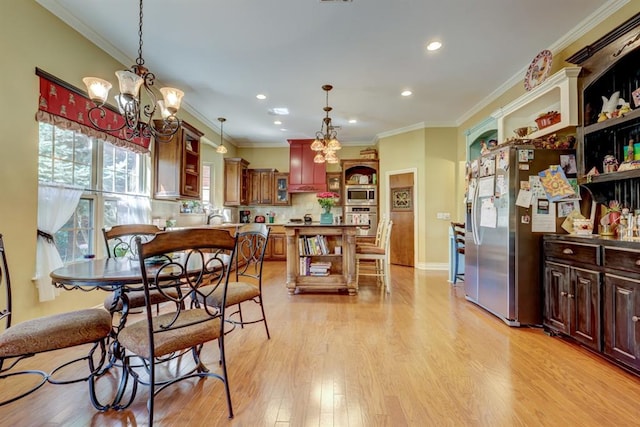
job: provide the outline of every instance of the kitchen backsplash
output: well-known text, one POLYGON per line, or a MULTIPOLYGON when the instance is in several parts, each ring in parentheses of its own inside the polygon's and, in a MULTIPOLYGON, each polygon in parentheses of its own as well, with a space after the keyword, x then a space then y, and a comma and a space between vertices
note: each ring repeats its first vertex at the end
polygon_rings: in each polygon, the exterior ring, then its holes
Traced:
MULTIPOLYGON (((292 200, 292 206, 250 206, 237 208, 233 208, 236 212, 235 218, 237 218, 237 210, 250 210, 252 220, 257 215, 262 215, 267 216, 267 213, 275 213, 274 223, 286 223, 292 218, 297 218, 301 219, 307 214, 311 214, 314 221, 319 221, 322 210, 319 204, 315 193, 295 193, 291 194, 292 200)), ((176 226, 186 226, 204 224, 206 221, 206 214, 180 213, 180 202, 176 201, 172 201, 152 200, 152 220, 164 226, 168 219, 176 219, 176 226)), ((336 216, 342 216, 342 206, 337 206, 332 208, 332 213, 336 216)))

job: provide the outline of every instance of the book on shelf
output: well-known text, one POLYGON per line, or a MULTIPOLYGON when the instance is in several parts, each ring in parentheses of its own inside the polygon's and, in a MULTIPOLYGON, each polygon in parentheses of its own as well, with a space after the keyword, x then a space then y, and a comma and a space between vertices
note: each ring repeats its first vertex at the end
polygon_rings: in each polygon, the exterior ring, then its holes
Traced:
POLYGON ((310 275, 317 276, 329 276, 331 267, 331 262, 310 262, 308 270, 310 275))
POLYGON ((329 271, 321 272, 315 272, 311 271, 309 275, 311 276, 320 277, 329 276, 330 274, 330 272, 329 271))
POLYGON ((300 255, 329 255, 329 247, 327 241, 326 236, 317 235, 315 236, 301 236, 298 241, 300 255))

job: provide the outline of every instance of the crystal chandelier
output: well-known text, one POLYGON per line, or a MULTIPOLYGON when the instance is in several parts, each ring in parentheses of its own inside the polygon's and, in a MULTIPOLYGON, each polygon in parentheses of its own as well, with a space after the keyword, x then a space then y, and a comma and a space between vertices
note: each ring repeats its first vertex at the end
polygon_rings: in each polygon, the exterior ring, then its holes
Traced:
POLYGON ((311 146, 311 150, 318 152, 314 158, 314 163, 338 163, 339 160, 335 152, 343 148, 337 138, 337 133, 335 129, 332 125, 332 120, 329 116, 329 112, 332 111, 332 107, 329 106, 328 97, 329 92, 333 87, 327 84, 322 86, 322 88, 326 93, 326 105, 324 108, 325 114, 320 131, 316 132, 316 137, 311 146))
POLYGON ((83 80, 90 98, 96 105, 88 111, 88 117, 93 126, 102 131, 109 132, 124 130, 124 138, 129 141, 138 137, 147 138, 153 137, 157 140, 168 142, 177 131, 182 123, 175 115, 179 109, 184 93, 178 89, 166 87, 159 89, 164 100, 158 100, 153 88, 155 77, 144 65, 144 60, 142 56, 143 34, 143 0, 139 1, 139 42, 138 57, 135 64, 128 70, 122 70, 114 72, 118 78, 120 94, 115 96, 116 104, 124 119, 124 123, 120 127, 106 129, 98 125, 98 120, 105 117, 106 112, 104 106, 112 86, 111 82, 95 77, 85 77, 83 80), (143 106, 141 98, 143 94, 147 99, 148 103, 143 106), (162 119, 154 118, 157 111, 162 119))
POLYGON ((227 148, 224 146, 223 141, 223 124, 226 120, 227 119, 223 117, 219 117, 218 120, 220 123, 220 145, 216 148, 216 152, 222 154, 228 153, 227 152, 227 148))

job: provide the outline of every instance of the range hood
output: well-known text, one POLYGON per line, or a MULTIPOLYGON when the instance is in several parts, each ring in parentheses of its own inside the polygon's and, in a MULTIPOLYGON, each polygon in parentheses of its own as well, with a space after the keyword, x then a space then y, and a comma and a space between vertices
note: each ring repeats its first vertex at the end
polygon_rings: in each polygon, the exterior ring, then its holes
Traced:
POLYGON ((290 146, 289 190, 290 193, 319 192, 327 191, 326 174, 326 163, 314 163, 315 152, 309 148, 314 139, 288 139, 290 146))

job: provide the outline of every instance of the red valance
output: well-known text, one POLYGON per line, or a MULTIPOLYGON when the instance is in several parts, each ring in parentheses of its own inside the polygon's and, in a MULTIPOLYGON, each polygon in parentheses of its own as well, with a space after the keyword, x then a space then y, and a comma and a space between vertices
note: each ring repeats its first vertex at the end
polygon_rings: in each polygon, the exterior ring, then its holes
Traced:
MULTIPOLYGON (((53 124, 64 129, 74 130, 89 136, 107 141, 114 145, 128 149, 135 152, 149 153, 150 139, 136 138, 131 141, 124 139, 124 130, 109 132, 104 132, 95 128, 88 119, 87 113, 95 104, 78 89, 57 80, 51 76, 45 76, 43 71, 35 70, 40 78, 40 92, 38 110, 36 120, 53 124)), ((99 126, 106 129, 119 128, 124 123, 124 118, 119 114, 109 109, 105 108, 106 115, 98 121, 99 126)))

